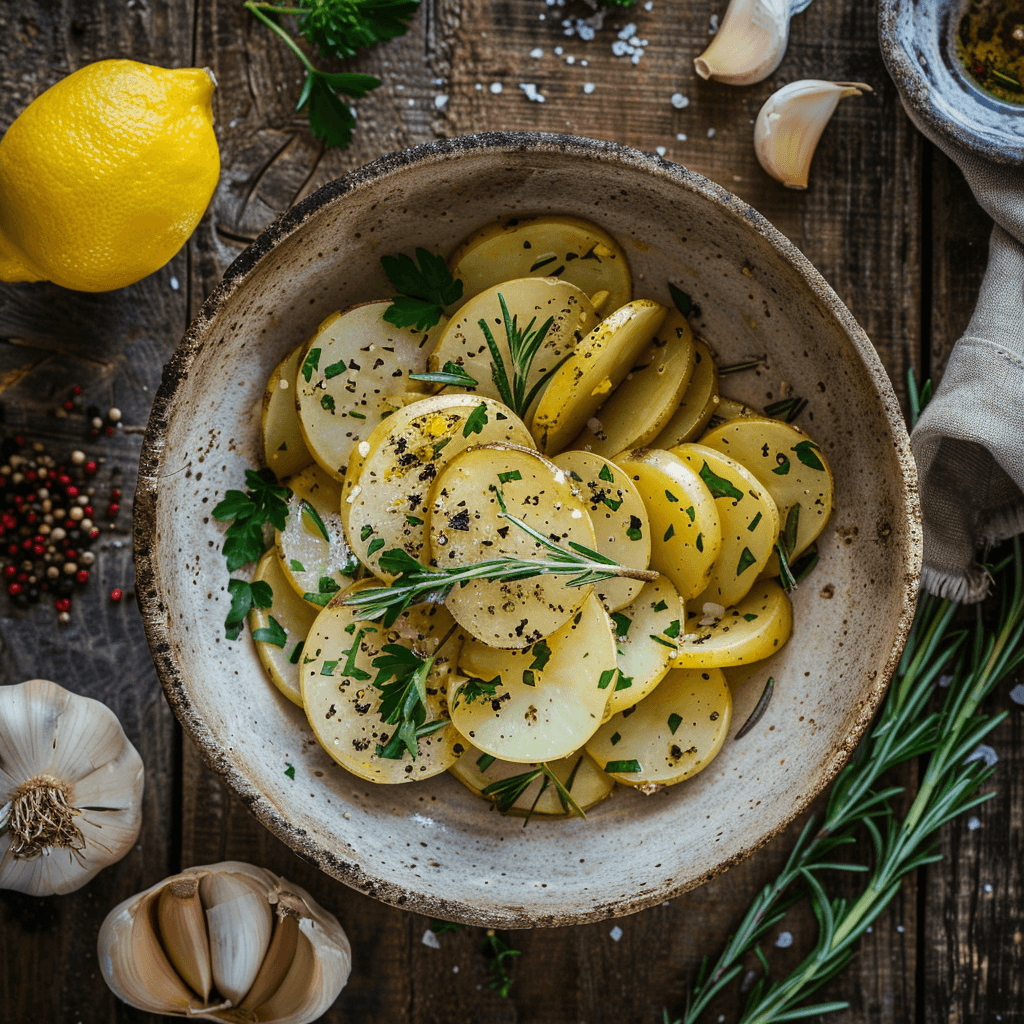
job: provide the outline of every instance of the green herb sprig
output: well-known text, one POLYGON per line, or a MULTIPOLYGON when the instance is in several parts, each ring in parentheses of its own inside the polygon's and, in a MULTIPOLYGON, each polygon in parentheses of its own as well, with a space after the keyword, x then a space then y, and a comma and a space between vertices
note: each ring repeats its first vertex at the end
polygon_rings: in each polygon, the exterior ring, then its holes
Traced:
MULTIPOLYGON (((427 331, 438 324, 447 306, 454 304, 463 296, 463 281, 453 279, 444 258, 423 248, 416 248, 416 261, 404 254, 381 257, 381 263, 390 283, 398 291, 382 316, 385 321, 399 327, 411 327, 418 331, 427 331)), ((414 379, 431 379, 430 375, 417 375, 414 379)))
POLYGON ((847 964, 855 944, 896 895, 906 875, 941 858, 935 849, 935 834, 945 823, 986 801, 991 795, 976 792, 994 770, 969 755, 1006 715, 985 716, 978 707, 994 688, 1024 664, 1024 552, 1016 539, 1012 555, 995 571, 1004 577, 996 629, 987 629, 979 607, 973 629, 957 628, 958 605, 926 595, 922 597, 906 648, 881 714, 862 745, 861 757, 844 768, 833 785, 822 824, 809 820, 779 876, 760 891, 717 961, 705 960, 691 989, 684 1015, 676 1024, 695 1024, 714 997, 743 971, 743 958, 752 951, 768 966, 759 944, 802 894, 810 898, 819 928, 817 944, 787 977, 771 981, 767 973, 750 990, 740 1024, 770 1024, 846 1009, 846 1002, 830 1001, 808 1007, 803 1001, 847 964), (902 763, 928 755, 924 777, 908 812, 900 819, 892 806, 903 787, 884 784, 884 776, 902 763), (868 876, 859 897, 851 903, 829 896, 820 875, 829 870, 860 872, 868 876), (871 838, 874 856, 872 865, 836 862, 834 853, 864 831, 871 838), (952 678, 940 711, 927 712, 941 673, 952 666, 952 678))
POLYGON ((587 817, 583 810, 571 795, 571 787, 582 759, 581 757, 574 767, 567 785, 561 783, 547 763, 541 763, 535 768, 523 773, 491 783, 481 791, 483 795, 492 799, 496 808, 503 814, 508 813, 533 782, 539 779, 543 780, 536 796, 524 820, 524 828, 528 823, 541 797, 550 784, 554 786, 564 812, 583 818, 587 817))
POLYGON ((508 998, 513 984, 513 979, 508 972, 505 962, 521 955, 521 951, 514 949, 494 929, 488 929, 483 944, 482 950, 488 961, 488 968, 489 978, 488 987, 496 992, 503 998, 508 998))
POLYGON ((544 575, 569 575, 568 586, 582 586, 594 584, 613 577, 623 577, 650 582, 658 578, 657 572, 624 566, 594 550, 571 541, 567 550, 503 509, 501 515, 529 535, 551 553, 547 559, 523 559, 510 556, 487 560, 460 567, 444 568, 427 568, 401 549, 389 549, 381 554, 379 562, 381 570, 397 578, 390 584, 367 588, 346 598, 345 604, 358 607, 365 620, 381 620, 386 627, 392 625, 400 614, 413 604, 424 602, 442 603, 455 588, 476 580, 512 582, 544 575))
POLYGON ((278 19, 289 16, 294 18, 298 33, 317 49, 321 59, 353 57, 361 50, 404 34, 419 7, 419 0, 297 0, 289 5, 249 0, 243 6, 287 44, 307 71, 296 108, 306 110, 314 136, 328 146, 346 148, 351 141, 355 118, 348 101, 361 98, 382 83, 374 76, 352 73, 331 73, 318 70, 278 19))

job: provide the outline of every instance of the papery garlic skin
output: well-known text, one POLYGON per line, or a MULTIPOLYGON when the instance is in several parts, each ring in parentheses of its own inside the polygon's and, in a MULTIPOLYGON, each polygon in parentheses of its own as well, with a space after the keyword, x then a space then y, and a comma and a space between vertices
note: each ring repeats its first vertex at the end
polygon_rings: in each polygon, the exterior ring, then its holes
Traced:
POLYGON ((864 83, 836 83, 818 80, 803 80, 786 85, 771 96, 761 108, 755 123, 754 144, 757 158, 766 172, 787 187, 800 190, 807 188, 811 161, 821 136, 841 98, 873 91, 864 83))
POLYGON ((40 852, 17 853, 26 833, 12 827, 0 837, 0 887, 34 895, 62 894, 78 889, 105 867, 123 857, 134 844, 140 831, 144 773, 142 760, 126 736, 114 713, 101 702, 72 693, 52 682, 38 679, 0 688, 0 805, 31 807, 33 793, 52 779, 72 812, 67 817, 65 835, 74 835, 67 846, 44 844, 40 852))
MULTIPOLYGON (((97 943, 102 976, 115 995, 136 1008, 165 1015, 226 1022, 264 1022, 268 1024, 310 1024, 328 1010, 346 983, 351 969, 351 945, 336 918, 321 907, 305 890, 265 870, 243 862, 230 861, 196 867, 161 881, 115 907, 103 922, 97 943), (223 894, 230 886, 261 893, 275 917, 274 933, 250 993, 234 992, 234 999, 214 990, 205 1002, 178 977, 160 941, 156 911, 164 888, 182 880, 199 881, 199 892, 223 894)), ((229 923, 234 919, 241 939, 253 925, 253 909, 244 898, 217 903, 214 916, 221 943, 230 944, 229 923)))

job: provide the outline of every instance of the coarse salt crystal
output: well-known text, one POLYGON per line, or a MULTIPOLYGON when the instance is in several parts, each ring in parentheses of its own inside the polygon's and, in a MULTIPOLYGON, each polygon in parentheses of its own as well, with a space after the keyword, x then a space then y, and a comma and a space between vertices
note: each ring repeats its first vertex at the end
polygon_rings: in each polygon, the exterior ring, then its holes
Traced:
POLYGON ((519 87, 525 94, 528 99, 532 102, 544 103, 546 99, 538 90, 535 84, 531 83, 520 83, 519 87))
POLYGON ((562 56, 564 52, 564 48, 560 46, 556 46, 553 51, 556 56, 562 56))
POLYGON ((707 136, 709 139, 714 137, 716 133, 716 128, 707 128, 707 136))
MULTIPOLYGON (((595 89, 595 84, 591 82, 584 83, 583 89, 584 93, 589 95, 593 93, 595 89)), ((1024 700, 1021 701, 1024 703, 1024 700)))
POLYGON ((503 89, 502 83, 498 82, 493 82, 490 86, 490 92, 496 95, 502 93, 503 89))
POLYGON ((982 824, 981 820, 975 816, 969 818, 967 825, 969 830, 973 831, 981 828, 982 824))
POLYGON ((1024 705, 1024 683, 1018 685, 1011 690, 1009 695, 1011 700, 1020 705, 1024 705))
POLYGON ((719 19, 717 14, 712 14, 709 19, 709 34, 713 35, 718 31, 719 25, 719 19))
POLYGON ((992 747, 986 744, 979 744, 971 754, 965 759, 964 763, 970 763, 977 760, 983 760, 989 768, 994 767, 999 761, 998 755, 992 747))
POLYGON ((567 65, 574 65, 576 60, 574 56, 569 55, 564 58, 567 65))
POLYGON ((439 110, 443 109, 447 104, 449 99, 448 95, 439 94, 434 97, 435 107, 439 110))
POLYGON ((674 108, 679 109, 685 109, 689 104, 689 99, 682 94, 677 92, 671 96, 671 103, 674 108))
POLYGON ((667 150, 665 146, 659 146, 655 148, 658 155, 664 157, 666 154, 667 150))
POLYGON ((177 291, 181 287, 177 278, 172 276, 169 282, 171 289, 177 291))
POLYGON ((619 942, 623 934, 622 930, 618 925, 612 928, 609 934, 613 941, 619 942))
POLYGON ((630 49, 629 44, 622 40, 616 40, 611 47, 613 54, 617 56, 624 56, 630 49))
POLYGON ((685 142, 687 141, 687 135, 683 133, 679 133, 676 137, 678 141, 685 142))
POLYGON ((530 51, 529 56, 535 59, 539 59, 543 57, 544 53, 543 48, 537 47, 530 51))
POLYGON ((776 947, 781 948, 788 948, 792 946, 793 942, 793 934, 787 931, 783 931, 778 936, 775 943, 776 947))
POLYGON ((576 519, 581 519, 583 514, 580 510, 576 509, 571 512, 571 518, 576 519))
POLYGON ((628 40, 635 36, 637 27, 634 23, 628 23, 618 34, 618 39, 628 40))
POLYGON ((429 927, 423 934, 422 939, 422 943, 432 949, 441 949, 441 944, 439 938, 429 927))
POLYGON ((368 455, 370 450, 370 445, 368 441, 364 440, 358 444, 358 452, 361 457, 365 459, 368 455))
POLYGON ((352 504, 361 491, 362 488, 357 484, 346 498, 346 503, 352 504))

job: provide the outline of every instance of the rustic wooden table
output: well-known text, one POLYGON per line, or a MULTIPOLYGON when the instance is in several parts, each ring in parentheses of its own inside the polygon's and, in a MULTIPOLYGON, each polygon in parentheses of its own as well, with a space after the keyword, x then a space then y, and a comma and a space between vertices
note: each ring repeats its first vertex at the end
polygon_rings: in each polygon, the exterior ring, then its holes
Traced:
MULTIPOLYGON (((609 14, 592 40, 567 31, 564 22, 593 13, 578 0, 425 0, 408 35, 351 61, 351 69, 376 74, 385 84, 359 104, 359 127, 349 151, 324 151, 295 110, 301 70, 287 50, 233 0, 22 0, 0 4, 0 130, 46 87, 89 61, 120 56, 166 66, 209 66, 220 83, 214 101, 223 170, 210 210, 188 244, 162 271, 119 293, 82 296, 47 285, 0 286, 0 425, 64 452, 77 448, 107 459, 100 483, 124 489, 123 512, 100 543, 92 580, 63 627, 47 604, 22 611, 0 603, 0 682, 47 676, 114 709, 144 759, 147 775, 143 831, 131 854, 74 895, 41 899, 0 892, 0 1019, 15 1024, 65 1024, 155 1020, 116 1001, 100 979, 94 950, 98 926, 113 904, 183 866, 234 857, 260 863, 306 886, 343 922, 354 948, 353 977, 325 1021, 653 1024, 681 1008, 685 987, 702 955, 717 951, 754 893, 781 863, 801 823, 744 863, 695 892, 624 920, 578 927, 512 933, 514 986, 508 1000, 491 992, 478 929, 443 934, 438 950, 421 942, 428 919, 376 903, 317 872, 265 832, 200 761, 163 701, 133 600, 110 604, 111 588, 133 589, 129 508, 140 441, 163 364, 225 267, 274 218, 325 182, 386 152, 434 139, 492 129, 531 129, 598 137, 653 151, 700 171, 752 203, 804 251, 863 324, 904 399, 906 371, 937 376, 969 316, 986 258, 989 225, 953 164, 914 133, 878 55, 875 5, 858 0, 819 0, 794 20, 786 61, 769 81, 741 90, 699 81, 691 67, 724 0, 655 0, 609 14), (787 191, 763 175, 752 152, 752 121, 767 95, 785 82, 809 77, 870 83, 875 94, 844 102, 821 142, 808 192, 787 191), (75 383, 87 402, 124 411, 114 437, 89 440, 81 416, 53 416, 75 383), (644 44, 639 60, 614 52, 630 23, 644 44), (545 101, 531 103, 520 84, 533 83, 545 101)), ((990 742, 1000 755, 991 801, 941 835, 942 862, 917 872, 859 947, 852 965, 823 992, 851 1003, 833 1022, 1024 1022, 1024 711, 1003 692, 993 702, 1011 711, 990 742)), ((771 956, 780 973, 808 948, 814 923, 797 912, 771 956)), ((733 991, 707 1014, 708 1021, 736 1021, 742 997, 733 991)), ((913 789, 917 773, 908 770, 899 781, 913 789)))

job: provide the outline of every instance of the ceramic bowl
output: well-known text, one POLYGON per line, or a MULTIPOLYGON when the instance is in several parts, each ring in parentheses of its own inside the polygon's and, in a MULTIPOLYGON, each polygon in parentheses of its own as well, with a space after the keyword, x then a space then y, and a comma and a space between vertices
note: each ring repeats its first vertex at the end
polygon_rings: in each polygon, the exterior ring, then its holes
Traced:
MULTIPOLYGON (((802 254, 752 208, 705 178, 673 163, 607 143, 563 136, 492 134, 444 141, 388 156, 318 190, 267 231, 232 264, 166 367, 144 441, 136 503, 135 542, 139 596, 151 649, 169 702, 206 760, 272 832, 335 878, 383 901, 442 918, 505 927, 576 923, 635 912, 698 885, 763 845, 797 815, 838 772, 871 718, 895 667, 912 618, 920 565, 920 531, 915 472, 904 424, 888 378, 863 330, 802 254), (250 640, 225 641, 222 624, 229 605, 221 530, 210 512, 226 489, 243 485, 243 470, 257 465, 260 409, 265 380, 276 363, 336 308, 390 294, 378 257, 424 246, 444 253, 474 228, 512 211, 561 213, 591 218, 613 233, 627 249, 637 293, 669 304, 668 280, 689 292, 701 308, 693 323, 727 363, 763 354, 765 370, 727 378, 734 396, 759 403, 791 391, 810 400, 801 422, 827 453, 836 479, 836 504, 816 572, 794 595, 796 626, 791 640, 772 665, 775 697, 759 725, 691 781, 649 797, 622 788, 581 821, 502 818, 450 776, 408 785, 374 786, 343 771, 319 748, 301 710, 287 702, 264 677, 250 640)), ((734 732, 759 697, 767 672, 735 676, 734 732)))
POLYGON ((881 49, 887 68, 912 116, 941 138, 961 146, 990 161, 1001 164, 1024 165, 1024 106, 1004 102, 984 91, 968 75, 956 56, 956 34, 961 18, 970 0, 879 0, 879 36, 881 49))

